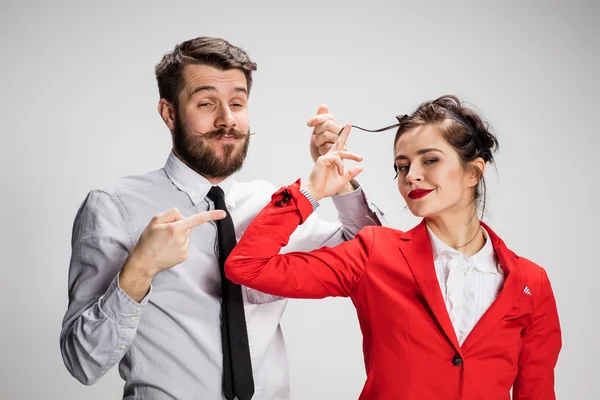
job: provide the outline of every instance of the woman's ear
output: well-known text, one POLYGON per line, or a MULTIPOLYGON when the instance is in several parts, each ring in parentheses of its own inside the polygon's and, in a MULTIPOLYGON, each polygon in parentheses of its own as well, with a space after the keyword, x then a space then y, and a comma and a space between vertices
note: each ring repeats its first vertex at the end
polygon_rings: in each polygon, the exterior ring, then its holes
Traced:
POLYGON ((476 186, 483 177, 484 175, 486 164, 482 157, 478 157, 469 163, 470 168, 468 169, 467 178, 467 183, 469 187, 476 186))

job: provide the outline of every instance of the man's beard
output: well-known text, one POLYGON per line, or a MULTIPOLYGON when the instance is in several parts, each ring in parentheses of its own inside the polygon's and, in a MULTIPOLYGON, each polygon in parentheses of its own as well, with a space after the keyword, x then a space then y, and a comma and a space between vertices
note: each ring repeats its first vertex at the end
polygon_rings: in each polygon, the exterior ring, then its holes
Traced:
POLYGON ((222 128, 202 134, 187 131, 180 122, 179 116, 176 116, 175 127, 173 134, 173 144, 175 152, 183 159, 184 163, 198 173, 204 176, 214 178, 226 178, 242 168, 249 146, 249 133, 245 134, 232 128, 228 129, 222 128), (242 146, 236 150, 237 142, 222 145, 222 150, 223 154, 220 158, 217 153, 211 148, 206 141, 220 138, 226 135, 232 136, 235 139, 243 139, 242 146))

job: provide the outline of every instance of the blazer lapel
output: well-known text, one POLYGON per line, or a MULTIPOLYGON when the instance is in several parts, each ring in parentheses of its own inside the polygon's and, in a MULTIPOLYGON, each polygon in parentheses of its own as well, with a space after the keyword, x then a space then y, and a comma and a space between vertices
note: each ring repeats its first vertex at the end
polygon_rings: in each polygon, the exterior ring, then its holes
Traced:
POLYGON ((496 299, 475 326, 465 340, 462 347, 465 351, 479 340, 487 335, 515 305, 519 298, 523 293, 525 286, 525 276, 519 267, 518 262, 518 257, 508 249, 502 240, 485 224, 481 223, 488 233, 493 246, 506 277, 503 286, 496 299))
POLYGON ((459 353, 462 353, 444 301, 435 271, 433 255, 424 220, 420 224, 403 235, 399 244, 400 249, 424 297, 440 327, 448 339, 459 353))

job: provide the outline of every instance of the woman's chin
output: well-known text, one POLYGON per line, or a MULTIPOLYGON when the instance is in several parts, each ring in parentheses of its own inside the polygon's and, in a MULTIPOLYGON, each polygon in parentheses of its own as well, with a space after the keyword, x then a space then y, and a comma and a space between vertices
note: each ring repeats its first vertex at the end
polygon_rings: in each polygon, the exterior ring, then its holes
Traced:
POLYGON ((414 207, 408 206, 409 211, 416 217, 423 218, 427 216, 428 216, 429 213, 427 211, 425 207, 418 207, 412 206, 414 207))

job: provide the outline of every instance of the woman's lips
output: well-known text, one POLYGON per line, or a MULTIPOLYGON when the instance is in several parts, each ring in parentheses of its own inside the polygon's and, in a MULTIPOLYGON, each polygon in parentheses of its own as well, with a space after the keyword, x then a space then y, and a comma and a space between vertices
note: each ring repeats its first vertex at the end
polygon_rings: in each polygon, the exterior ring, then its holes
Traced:
POLYGON ((418 199, 423 197, 427 195, 433 191, 433 189, 426 190, 424 189, 417 189, 410 192, 409 191, 408 197, 411 199, 418 199))

